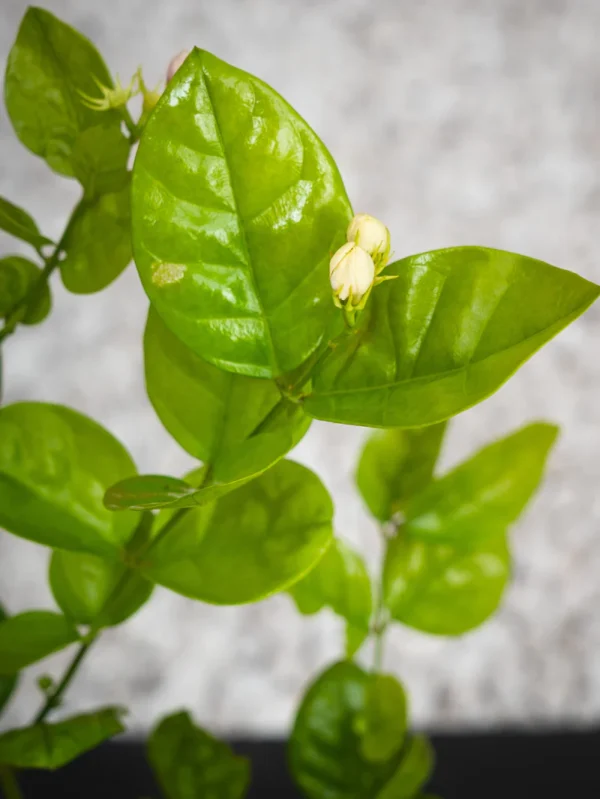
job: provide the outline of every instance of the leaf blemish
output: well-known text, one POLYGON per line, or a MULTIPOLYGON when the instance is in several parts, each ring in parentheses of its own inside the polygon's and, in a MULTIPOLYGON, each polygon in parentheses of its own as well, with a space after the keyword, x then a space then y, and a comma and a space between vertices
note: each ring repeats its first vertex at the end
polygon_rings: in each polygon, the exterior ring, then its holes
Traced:
POLYGON ((152 265, 152 281, 156 286, 160 287, 177 283, 183 279, 187 267, 183 264, 157 263, 152 265))

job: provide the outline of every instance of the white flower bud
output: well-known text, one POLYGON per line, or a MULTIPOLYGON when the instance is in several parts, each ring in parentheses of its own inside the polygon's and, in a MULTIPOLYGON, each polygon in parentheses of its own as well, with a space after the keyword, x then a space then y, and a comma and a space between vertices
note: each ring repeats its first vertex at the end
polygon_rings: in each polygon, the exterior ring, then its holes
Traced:
POLYGON ((353 307, 358 306, 373 284, 375 277, 375 265, 372 258, 364 249, 353 242, 348 242, 338 249, 330 261, 330 281, 337 304, 347 303, 353 307))
POLYGON ((172 79, 177 71, 182 65, 188 56, 191 50, 183 50, 173 57, 173 58, 170 62, 167 69, 166 80, 167 83, 172 79))
POLYGON ((390 251, 390 234, 386 226, 379 220, 368 214, 361 213, 354 216, 347 230, 347 241, 356 243, 372 257, 378 272, 385 267, 390 251))

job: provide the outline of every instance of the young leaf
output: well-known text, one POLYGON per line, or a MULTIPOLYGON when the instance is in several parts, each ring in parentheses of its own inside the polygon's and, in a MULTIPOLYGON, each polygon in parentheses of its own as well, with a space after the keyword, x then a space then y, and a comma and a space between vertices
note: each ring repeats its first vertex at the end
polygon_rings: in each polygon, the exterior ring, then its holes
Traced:
POLYGON ((86 204, 70 229, 64 244, 66 258, 59 264, 63 283, 69 291, 80 294, 92 293, 102 290, 121 274, 131 260, 130 207, 130 187, 128 179, 120 192, 104 194, 86 204))
POLYGON ((180 712, 163 719, 151 735, 148 742, 148 756, 159 783, 167 799, 195 799, 200 796, 215 799, 242 799, 246 794, 250 779, 250 765, 247 759, 234 755, 228 746, 194 724, 188 713, 180 712))
POLYGON ((275 451, 285 455, 305 434, 311 421, 299 404, 285 402, 278 413, 275 409, 282 400, 280 391, 274 382, 262 379, 251 378, 222 371, 193 353, 168 329, 155 311, 150 309, 144 339, 145 372, 148 395, 160 419, 168 431, 185 450, 203 462, 213 464, 218 472, 220 463, 232 459, 238 466, 240 451, 258 427, 262 425, 261 432, 252 438, 259 439, 261 435, 274 434, 275 451))
POLYGON ((493 614, 500 602, 510 576, 510 559, 505 533, 495 533, 490 538, 466 545, 432 544, 401 535, 389 542, 384 569, 384 590, 386 604, 395 620, 426 633, 441 635, 460 635, 477 627, 493 614))
POLYGON ((79 639, 79 634, 71 622, 62 615, 48 611, 28 611, 0 621, 0 674, 5 675, 14 674, 23 668, 44 658, 51 654, 64 648, 79 639))
POLYGON ((422 735, 414 736, 408 743, 407 749, 396 771, 390 780, 377 794, 376 799, 415 799, 419 791, 429 779, 433 770, 434 760, 434 754, 431 745, 426 737, 422 735))
MULTIPOLYGON (((0 675, 0 713, 15 690, 18 680, 18 674, 13 674, 11 675, 0 675)), ((0 625, 7 617, 4 608, 0 604, 0 625)))
MULTIPOLYGON (((22 300, 34 286, 41 274, 41 270, 32 262, 20 256, 8 256, 0 260, 0 318, 6 317, 14 307, 22 300)), ((43 287, 35 303, 27 311, 23 317, 22 322, 30 325, 37 324, 45 319, 51 308, 51 297, 49 288, 46 282, 43 287)))
POLYGON ((332 318, 338 313, 332 303, 327 269, 330 255, 342 241, 352 212, 337 168, 327 150, 301 117, 267 84, 196 48, 173 77, 147 124, 133 170, 133 235, 135 260, 149 299, 172 331, 194 351, 222 369, 257 377, 273 377, 295 369, 317 349, 332 318))
POLYGON ((52 547, 86 552, 116 558, 120 547, 128 541, 139 519, 138 513, 113 514, 105 508, 102 502, 104 491, 115 480, 135 473, 135 466, 122 445, 100 426, 88 418, 62 406, 32 402, 23 402, 0 408, 0 526, 19 536, 52 547))
POLYGON ((367 441, 360 458, 356 478, 358 487, 371 513, 382 522, 389 521, 395 513, 402 510, 409 498, 423 489, 431 480, 447 424, 443 423, 413 430, 393 429, 375 432, 367 441))
POLYGON ((56 550, 51 557, 49 578, 51 590, 57 603, 66 616, 80 624, 91 624, 95 622, 101 626, 112 626, 120 624, 136 613, 152 594, 153 585, 136 572, 130 572, 128 580, 116 594, 114 592, 127 570, 125 566, 117 562, 106 560, 94 555, 56 550))
POLYGON ((457 247, 404 258, 386 269, 386 274, 398 276, 374 289, 356 334, 349 335, 324 359, 313 378, 313 391, 305 402, 305 410, 314 417, 330 421, 377 427, 419 427, 440 422, 471 407, 497 390, 530 356, 589 307, 599 295, 600 288, 577 275, 524 256, 478 247, 457 247))
POLYGON ((547 458, 558 434, 557 426, 535 422, 488 446, 447 474, 431 483, 409 501, 405 509, 406 519, 404 532, 412 538, 443 543, 462 543, 474 541, 480 536, 485 538, 495 531, 502 532, 519 517, 541 481, 547 458))
POLYGON ((349 657, 356 651, 368 633, 372 607, 372 588, 369 574, 362 558, 339 539, 334 539, 325 555, 307 575, 288 589, 299 611, 308 615, 316 613, 327 606, 348 622, 350 632, 347 650, 349 657))
POLYGON ((124 712, 122 708, 106 708, 92 713, 79 715, 54 724, 43 723, 20 729, 11 730, 0 735, 0 764, 17 768, 58 769, 85 752, 96 747, 104 741, 124 731, 121 719, 124 712))
POLYGON ((361 740, 361 754, 367 761, 377 763, 388 761, 401 750, 406 736, 408 720, 408 704, 406 694, 401 684, 392 675, 372 674, 366 688, 364 718, 364 727, 361 740))
POLYGON ((127 213, 129 218, 130 174, 127 169, 130 149, 130 141, 122 135, 120 127, 114 125, 111 114, 107 120, 105 112, 97 116, 98 123, 82 132, 78 138, 73 150, 72 157, 74 175, 84 187, 86 196, 91 200, 99 198, 105 194, 125 194, 127 199, 127 213))
MULTIPOLYGON (((52 244, 51 240, 43 236, 40 232, 33 218, 25 211, 4 198, 0 196, 0 229, 13 236, 31 245, 38 251, 46 244, 52 244)), ((2 297, 2 292, 0 292, 0 297, 2 297)))
MULTIPOLYGON (((306 468, 290 461, 281 461, 276 466, 221 500, 183 514, 165 536, 158 538, 141 565, 143 573, 150 579, 188 597, 216 604, 238 604, 256 601, 285 588, 308 572, 323 555, 331 542, 333 506, 328 493, 317 476, 306 468)), ((154 533, 160 537, 161 523, 160 516, 154 533)), ((164 514, 162 524, 171 518, 169 513, 164 514)))
MULTIPOLYGON (((5 100, 8 113, 18 138, 32 152, 44 158, 53 170, 67 176, 79 176, 82 169, 82 138, 88 129, 101 125, 107 140, 105 155, 112 163, 115 140, 120 134, 121 123, 119 113, 114 110, 99 112, 86 107, 82 94, 94 97, 99 95, 98 83, 112 88, 112 79, 100 55, 89 40, 42 8, 29 7, 23 19, 16 40, 9 55, 5 76, 5 100)), ((104 171, 103 165, 97 161, 102 137, 97 133, 93 155, 87 147, 90 170, 104 171)))
MULTIPOLYGON (((379 740, 394 754, 386 760, 374 761, 364 756, 365 715, 368 690, 372 677, 351 661, 344 661, 329 668, 312 684, 301 703, 289 744, 289 759, 292 775, 304 794, 311 799, 372 799, 393 775, 401 762, 402 752, 397 753, 398 728, 386 722, 393 745, 389 743, 382 728, 379 740)), ((405 709, 399 708, 400 717, 405 721, 405 709)), ((373 742, 373 727, 368 735, 373 742)), ((368 743, 367 750, 373 754, 368 743)))

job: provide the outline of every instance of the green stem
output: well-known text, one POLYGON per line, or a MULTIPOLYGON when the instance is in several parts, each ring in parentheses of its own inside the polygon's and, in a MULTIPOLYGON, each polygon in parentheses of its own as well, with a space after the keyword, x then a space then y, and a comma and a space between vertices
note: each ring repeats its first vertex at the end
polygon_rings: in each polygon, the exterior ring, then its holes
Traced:
MULTIPOLYGON (((374 640, 373 659, 373 668, 376 673, 381 672, 383 664, 384 646, 385 638, 389 624, 389 611, 385 602, 383 583, 383 569, 376 588, 376 600, 373 620, 372 632, 374 640)), ((384 563, 387 552, 388 539, 382 526, 380 530, 383 549, 382 558, 384 563)))
POLYGON ((63 694, 73 679, 87 653, 96 639, 98 633, 94 633, 88 640, 81 644, 79 648, 60 682, 54 691, 48 695, 45 703, 35 718, 32 724, 38 724, 43 722, 47 716, 57 705, 63 694))
POLYGON ((6 766, 0 766, 0 784, 4 792, 5 799, 22 799, 22 794, 17 779, 13 770, 6 766))

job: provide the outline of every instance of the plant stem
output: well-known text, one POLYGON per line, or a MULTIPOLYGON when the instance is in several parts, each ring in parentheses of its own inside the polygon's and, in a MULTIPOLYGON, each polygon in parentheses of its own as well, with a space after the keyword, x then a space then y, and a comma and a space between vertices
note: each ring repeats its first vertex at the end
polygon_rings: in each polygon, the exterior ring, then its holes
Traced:
POLYGON ((97 637, 97 633, 80 645, 78 650, 57 687, 47 698, 45 703, 35 718, 32 724, 38 724, 44 721, 46 717, 56 706, 59 700, 73 679, 84 658, 97 637))
POLYGON ((5 799, 22 799, 22 794, 16 777, 14 772, 10 767, 4 766, 0 766, 0 784, 4 792, 5 799))

